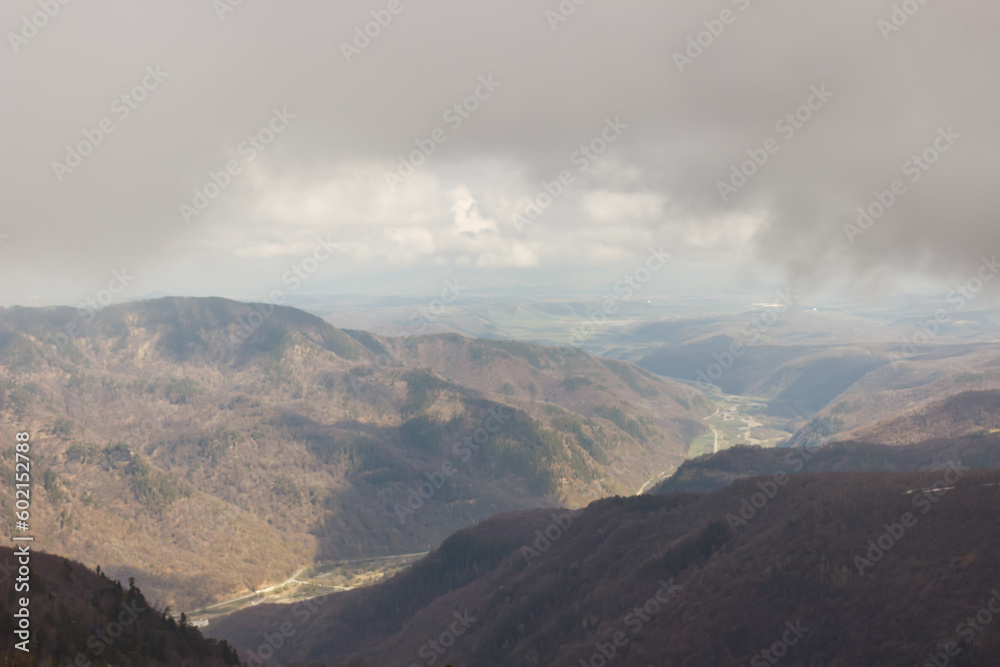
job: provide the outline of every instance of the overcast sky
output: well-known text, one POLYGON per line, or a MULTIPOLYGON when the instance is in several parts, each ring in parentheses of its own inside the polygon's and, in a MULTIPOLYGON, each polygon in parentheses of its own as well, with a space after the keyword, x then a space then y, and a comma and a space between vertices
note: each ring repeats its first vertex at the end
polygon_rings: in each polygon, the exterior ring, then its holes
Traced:
POLYGON ((982 260, 1000 251, 997 209, 999 5, 991 0, 896 2, 885 0, 670 0, 558 0, 244 1, 98 2, 50 2, 6 0, 0 9, 7 42, 2 60, 3 214, 0 223, 0 305, 73 304, 100 291, 124 268, 128 283, 119 300, 153 292, 262 298, 275 288, 293 290, 288 272, 324 245, 299 293, 434 293, 453 276, 482 292, 529 284, 540 297, 573 291, 598 293, 644 262, 652 245, 673 255, 648 288, 651 293, 699 294, 771 284, 865 296, 920 288, 939 293, 978 274, 982 260), (877 203, 876 190, 889 210, 855 229, 858 207, 877 203), (547 205, 544 182, 558 195, 533 219, 513 220, 533 200, 547 205))

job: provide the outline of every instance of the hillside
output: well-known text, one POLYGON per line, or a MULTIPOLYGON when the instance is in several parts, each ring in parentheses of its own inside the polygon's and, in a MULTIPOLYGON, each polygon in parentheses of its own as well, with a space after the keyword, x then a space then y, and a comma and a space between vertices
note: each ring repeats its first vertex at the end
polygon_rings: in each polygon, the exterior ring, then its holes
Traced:
POLYGON ((236 652, 225 642, 205 639, 199 630, 183 622, 176 622, 162 610, 154 608, 133 581, 126 587, 73 561, 49 554, 32 551, 30 555, 30 602, 28 606, 33 633, 28 654, 14 647, 16 620, 12 613, 19 608, 13 601, 25 593, 15 591, 15 574, 18 561, 12 548, 0 546, 0 561, 3 567, 0 586, 0 664, 51 667, 58 665, 122 665, 223 667, 240 663, 236 652))
MULTIPOLYGON (((312 563, 422 552, 457 530, 502 511, 558 504, 578 506, 611 493, 632 493, 659 472, 682 463, 689 443, 704 430, 700 418, 711 411, 702 395, 626 364, 532 345, 441 336, 390 339, 356 331, 342 331, 300 310, 216 299, 165 299, 108 307, 89 320, 69 308, 0 309, 0 430, 7 438, 20 429, 32 433, 40 547, 105 569, 112 577, 134 577, 154 600, 186 609, 281 582, 312 563)), ((11 477, 1 478, 0 518, 11 519, 11 477)))
POLYGON ((839 441, 820 446, 788 448, 765 448, 757 446, 738 446, 686 461, 672 474, 650 491, 655 494, 682 492, 704 493, 727 485, 739 479, 783 472, 787 474, 828 472, 919 471, 936 469, 950 461, 959 461, 963 466, 975 469, 1000 469, 1000 434, 977 433, 961 438, 937 438, 906 446, 894 446, 855 441, 839 441))
POLYGON ((968 434, 997 432, 1000 428, 1000 390, 994 390, 964 392, 936 401, 897 417, 887 419, 873 425, 855 429, 841 436, 894 445, 911 444, 922 439, 937 438, 952 438, 968 434))
POLYGON ((267 649, 263 635, 289 621, 294 631, 275 652, 282 661, 367 664, 542 665, 557 667, 614 660, 618 663, 732 667, 787 654, 786 663, 829 667, 918 664, 929 653, 958 650, 958 665, 986 667, 1000 660, 1000 624, 966 620, 993 602, 1000 584, 1000 472, 964 471, 959 477, 947 472, 802 474, 776 482, 769 477, 742 480, 706 495, 680 494, 603 499, 592 504, 574 519, 557 510, 500 516, 456 534, 413 569, 375 587, 322 598, 323 611, 297 622, 286 605, 263 605, 237 613, 210 625, 207 632, 253 650, 267 649), (770 497, 752 514, 742 504, 764 487, 770 497))

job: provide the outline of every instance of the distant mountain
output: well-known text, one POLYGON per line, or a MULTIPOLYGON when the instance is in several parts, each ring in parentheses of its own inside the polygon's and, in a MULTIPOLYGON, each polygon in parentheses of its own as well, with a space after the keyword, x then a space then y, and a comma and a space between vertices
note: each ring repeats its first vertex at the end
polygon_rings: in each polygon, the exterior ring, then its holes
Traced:
POLYGON ((649 353, 637 362, 642 367, 664 376, 718 385, 725 393, 761 396, 770 399, 769 413, 789 418, 815 414, 864 375, 885 363, 863 350, 832 350, 826 345, 756 345, 747 347, 740 339, 721 335, 679 346, 665 346, 649 353), (743 354, 734 358, 728 351, 734 344, 742 346, 743 354), (716 361, 717 354, 730 365, 725 369, 716 361), (716 374, 715 367, 725 371, 718 374, 718 379, 714 380, 707 373, 716 374))
MULTIPOLYGON (((711 407, 701 394, 622 362, 596 358, 575 350, 446 335, 393 339, 336 327, 298 309, 209 298, 168 298, 109 307, 97 313, 66 308, 0 308, 0 427, 7 434, 26 429, 39 444, 33 449, 40 548, 69 556, 123 579, 133 575, 151 598, 185 609, 277 584, 315 561, 349 559, 425 551, 458 529, 502 511, 558 504, 581 505, 603 495, 634 492, 663 470, 679 466, 711 407)), ((0 519, 12 520, 12 452, 0 452, 7 474, 0 479, 0 519)))
POLYGON ((575 516, 562 509, 505 514, 455 534, 416 566, 374 587, 312 599, 316 612, 299 618, 288 605, 259 605, 213 622, 206 631, 255 652, 296 664, 412 664, 577 666, 581 664, 737 666, 785 663, 791 665, 915 665, 930 658, 968 667, 991 667, 1000 661, 1000 626, 994 613, 1000 606, 1000 471, 968 471, 955 467, 933 472, 827 473, 745 479, 705 495, 681 494, 600 499, 575 516))
POLYGON ((41 666, 70 665, 144 665, 150 667, 185 665, 204 667, 221 667, 240 664, 236 651, 225 642, 206 639, 199 630, 184 622, 177 622, 162 610, 154 608, 139 588, 131 584, 124 586, 73 561, 41 552, 30 551, 30 591, 15 588, 19 558, 10 547, 0 547, 0 664, 41 666), (13 632, 19 625, 13 614, 22 608, 12 602, 25 595, 30 596, 28 606, 31 638, 27 645, 28 653, 14 647, 20 640, 13 632))
POLYGON ((702 389, 714 384, 726 393, 753 397, 767 403, 767 414, 788 419, 796 429, 815 417, 825 418, 843 432, 868 426, 964 391, 1000 389, 1000 343, 997 339, 998 311, 963 312, 959 319, 953 312, 945 324, 909 315, 890 322, 833 311, 782 310, 782 304, 762 305, 758 310, 735 316, 663 320, 639 326, 622 338, 619 356, 659 375, 697 383, 702 389))

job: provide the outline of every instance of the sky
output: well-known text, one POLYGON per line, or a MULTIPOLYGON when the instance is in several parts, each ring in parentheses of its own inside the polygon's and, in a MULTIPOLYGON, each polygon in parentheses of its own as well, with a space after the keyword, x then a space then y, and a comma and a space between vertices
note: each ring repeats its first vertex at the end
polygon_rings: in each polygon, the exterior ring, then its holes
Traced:
MULTIPOLYGON (((0 9, 7 43, 1 60, 3 172, 0 225, 0 306, 74 304, 112 287, 117 301, 164 293, 262 299, 275 288, 304 294, 432 294, 456 278, 480 294, 522 292, 530 298, 599 293, 644 265, 653 250, 671 257, 650 281, 649 294, 698 296, 777 286, 859 300, 911 291, 943 293, 974 278, 1000 248, 995 191, 1000 130, 997 123, 1000 7, 996 2, 749 0, 442 0, 81 2, 7 0, 0 9)), ((998 280, 985 283, 984 294, 1000 293, 998 280)))

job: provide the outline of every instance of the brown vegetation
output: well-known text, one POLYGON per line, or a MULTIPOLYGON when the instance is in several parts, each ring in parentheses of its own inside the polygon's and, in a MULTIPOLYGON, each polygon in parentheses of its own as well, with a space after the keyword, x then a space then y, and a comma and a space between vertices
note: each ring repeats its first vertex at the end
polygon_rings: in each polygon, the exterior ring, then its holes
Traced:
MULTIPOLYGON (((362 660, 371 665, 423 663, 420 650, 435 652, 440 664, 576 666, 622 631, 628 641, 616 649, 618 665, 742 666, 783 637, 787 621, 809 629, 789 651, 784 664, 835 667, 859 665, 911 665, 955 639, 961 651, 954 664, 987 667, 1000 661, 1000 617, 970 635, 962 624, 986 604, 1000 584, 1000 472, 965 471, 952 490, 922 493, 944 477, 942 472, 803 474, 774 485, 772 497, 742 523, 730 521, 772 478, 746 479, 707 495, 680 494, 603 499, 592 504, 529 565, 523 552, 553 520, 543 511, 500 516, 453 536, 421 564, 374 588, 326 597, 321 611, 301 624, 277 654, 287 661, 335 663, 362 660), (438 639, 458 612, 477 618, 471 629, 440 655, 427 642, 438 639), (665 580, 682 588, 635 631, 636 609, 655 596, 665 580), (869 554, 870 546, 909 511, 916 519, 881 555, 869 554), (856 556, 872 556, 872 566, 859 568, 856 556)), ((209 627, 209 632, 256 650, 263 636, 291 617, 287 606, 262 606, 234 614, 209 627)))
MULTIPOLYGON (((88 323, 71 308, 0 309, 0 430, 10 443, 14 430, 32 433, 35 480, 33 518, 41 548, 102 567, 119 579, 134 576, 152 599, 184 609, 273 585, 316 560, 339 560, 424 551, 457 530, 501 511, 554 504, 581 505, 603 495, 632 492, 657 471, 679 465, 707 407, 700 395, 622 363, 527 344, 443 336, 390 339, 356 331, 344 332, 300 310, 213 299, 172 298, 108 307, 88 323), (510 415, 500 430, 472 457, 454 444, 480 430, 491 410, 510 415), (426 501, 412 496, 429 475, 437 480, 447 460, 458 470, 426 501), (397 508, 425 503, 414 515, 397 508), (566 380, 587 377, 585 385, 566 380)), ((10 475, 0 478, 0 519, 11 520, 10 475)))

